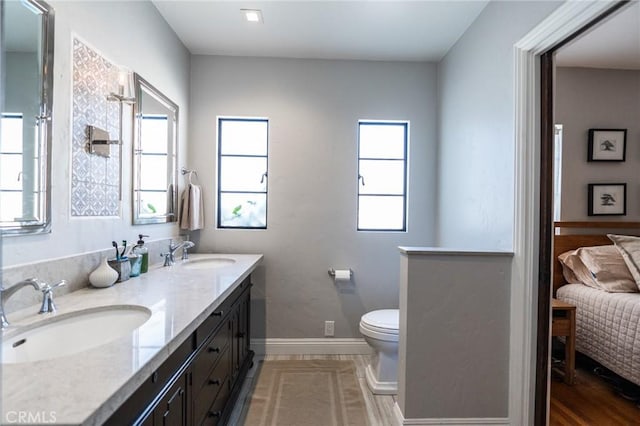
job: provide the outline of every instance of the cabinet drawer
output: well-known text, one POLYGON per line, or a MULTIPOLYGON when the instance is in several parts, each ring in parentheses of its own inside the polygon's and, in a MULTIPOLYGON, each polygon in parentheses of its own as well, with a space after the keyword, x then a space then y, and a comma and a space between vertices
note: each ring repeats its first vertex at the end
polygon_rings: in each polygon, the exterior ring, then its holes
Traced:
POLYGON ((198 328, 195 333, 196 337, 196 347, 199 347, 216 329, 219 325, 223 323, 229 312, 232 303, 227 299, 219 306, 212 313, 198 328))
POLYGON ((202 347, 195 359, 193 365, 193 384, 196 392, 202 387, 214 366, 222 357, 229 343, 229 322, 227 321, 202 347))
MULTIPOLYGON (((230 351, 227 347, 223 353, 219 361, 204 383, 203 387, 196 394, 194 401, 193 418, 196 419, 195 424, 199 424, 204 421, 207 414, 214 400, 219 395, 226 397, 225 389, 228 389, 229 363, 230 365, 229 355, 230 351)), ((210 418, 215 419, 215 415, 210 418)))
POLYGON ((204 413, 204 417, 202 423, 199 423, 203 426, 216 426, 220 423, 222 415, 230 393, 230 389, 229 384, 225 382, 222 387, 215 400, 208 410, 204 413))
POLYGON ((233 295, 234 297, 230 297, 231 300, 235 302, 242 292, 246 289, 251 286, 251 284, 250 277, 246 277, 240 284, 236 289, 233 295))
POLYGON ((246 277, 240 284, 222 304, 216 308, 198 328, 195 333, 196 337, 196 347, 199 347, 215 330, 224 320, 228 315, 232 308, 233 303, 234 303, 246 288, 250 287, 250 277, 246 277))

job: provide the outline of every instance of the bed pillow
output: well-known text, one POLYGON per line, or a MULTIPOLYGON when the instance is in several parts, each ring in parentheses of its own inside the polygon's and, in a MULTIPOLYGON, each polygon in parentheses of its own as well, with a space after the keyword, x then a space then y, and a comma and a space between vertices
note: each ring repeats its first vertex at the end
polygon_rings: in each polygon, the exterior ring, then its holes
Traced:
POLYGON ((621 254, 637 285, 640 289, 640 237, 629 236, 608 234, 609 239, 613 242, 620 253, 621 254))
POLYGON ((573 250, 561 253, 558 257, 563 269, 563 275, 567 283, 581 283, 594 288, 600 289, 600 286, 598 285, 588 269, 584 264, 579 255, 578 250, 573 250))
POLYGON ((639 288, 634 279, 624 259, 617 248, 613 245, 602 246, 583 247, 571 252, 563 253, 564 261, 560 259, 562 263, 567 264, 572 270, 577 278, 583 283, 589 286, 601 289, 608 292, 638 292, 639 288))
MULTIPOLYGON (((573 271, 571 267, 566 264, 567 260, 562 256, 568 256, 573 252, 566 252, 561 254, 558 258, 562 267, 562 273, 566 283, 582 283, 582 280, 577 277, 573 271)), ((577 260, 582 263, 578 258, 577 260)), ((584 268, 583 264, 581 268, 584 268)))

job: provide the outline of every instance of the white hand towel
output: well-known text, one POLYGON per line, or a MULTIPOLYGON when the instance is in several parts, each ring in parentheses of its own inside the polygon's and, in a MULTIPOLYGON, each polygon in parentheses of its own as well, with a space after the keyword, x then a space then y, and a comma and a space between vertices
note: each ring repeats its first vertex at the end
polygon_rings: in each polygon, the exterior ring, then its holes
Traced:
POLYGON ((192 231, 204 228, 204 212, 202 196, 202 191, 199 185, 189 184, 187 188, 183 191, 181 196, 180 219, 180 228, 183 229, 192 231))

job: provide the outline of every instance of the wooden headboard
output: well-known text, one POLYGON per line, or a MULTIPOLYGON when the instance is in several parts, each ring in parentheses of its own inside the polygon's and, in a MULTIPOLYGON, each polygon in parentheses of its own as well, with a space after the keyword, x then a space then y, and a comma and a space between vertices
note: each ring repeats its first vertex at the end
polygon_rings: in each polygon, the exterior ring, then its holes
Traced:
POLYGON ((640 222, 554 222, 554 236, 553 257, 554 261, 553 270, 553 293, 555 297, 557 289, 566 283, 562 271, 562 266, 558 260, 558 256, 564 252, 582 247, 589 246, 607 245, 612 243, 606 236, 607 233, 616 233, 616 229, 618 230, 623 229, 625 234, 629 234, 630 229, 634 235, 640 234, 640 222), (590 232, 587 234, 581 234, 559 233, 564 232, 570 229, 590 232))

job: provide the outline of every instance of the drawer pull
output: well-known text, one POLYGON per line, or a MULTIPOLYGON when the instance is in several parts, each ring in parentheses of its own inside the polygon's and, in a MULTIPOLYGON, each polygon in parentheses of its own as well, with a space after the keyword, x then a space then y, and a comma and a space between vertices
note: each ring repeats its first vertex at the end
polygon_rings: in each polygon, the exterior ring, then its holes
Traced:
POLYGON ((209 347, 208 350, 208 352, 212 353, 213 352, 218 353, 220 352, 220 348, 216 347, 217 348, 209 347))
POLYGON ((209 380, 208 384, 211 385, 220 385, 220 381, 219 379, 215 379, 213 380, 209 380))
POLYGON ((221 413, 221 411, 217 411, 213 412, 211 410, 208 414, 208 417, 212 418, 215 417, 217 418, 220 417, 221 413))
POLYGON ((221 317, 223 315, 224 311, 222 310, 216 312, 214 311, 212 314, 212 316, 221 317))
POLYGON ((239 332, 237 335, 238 338, 243 338, 245 337, 245 333, 243 332, 239 332))

